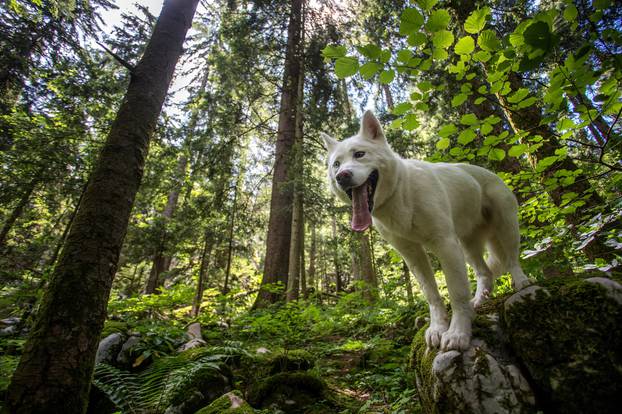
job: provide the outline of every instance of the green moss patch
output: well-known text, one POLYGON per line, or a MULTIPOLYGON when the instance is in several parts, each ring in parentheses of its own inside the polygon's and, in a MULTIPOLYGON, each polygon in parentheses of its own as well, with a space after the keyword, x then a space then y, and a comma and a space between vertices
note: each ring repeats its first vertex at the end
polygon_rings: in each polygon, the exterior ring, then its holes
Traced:
POLYGON ((101 333, 100 338, 105 338, 110 335, 114 333, 119 333, 126 334, 129 329, 129 325, 125 322, 112 320, 107 320, 104 325, 104 327, 101 333))
POLYGON ((532 295, 523 295, 522 300, 507 301, 502 316, 509 337, 511 348, 527 368, 545 411, 556 413, 617 413, 622 405, 622 329, 622 307, 607 295, 606 289, 594 283, 586 282, 582 277, 552 279, 539 284, 542 289, 533 289, 532 295))
POLYGON ((199 410, 194 414, 251 414, 256 411, 245 401, 244 401, 240 392, 236 390, 228 393, 213 401, 210 405, 199 410))

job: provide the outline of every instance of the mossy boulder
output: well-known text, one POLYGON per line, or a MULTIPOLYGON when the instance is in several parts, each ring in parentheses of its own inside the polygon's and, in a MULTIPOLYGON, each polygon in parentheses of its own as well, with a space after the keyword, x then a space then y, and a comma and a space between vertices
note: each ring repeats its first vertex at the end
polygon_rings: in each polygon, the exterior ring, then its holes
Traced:
POLYGON ((106 320, 102 331, 99 337, 103 339, 114 333, 119 333, 126 336, 129 329, 129 325, 126 322, 113 320, 106 320))
POLYGON ((308 372, 295 371, 297 372, 284 372, 276 374, 260 381, 251 388, 248 393, 248 401, 253 407, 260 408, 269 408, 275 410, 280 410, 286 413, 305 413, 313 411, 313 407, 319 404, 324 405, 330 405, 330 398, 327 394, 327 387, 323 380, 316 376, 308 372))
POLYGON ((427 349, 424 336, 426 326, 419 330, 413 341, 409 365, 414 374, 414 379, 424 412, 430 414, 449 414, 526 413, 535 412, 535 398, 527 381, 520 371, 517 363, 509 354, 500 335, 498 319, 486 316, 479 316, 474 325, 474 333, 470 348, 464 352, 453 351, 441 352, 427 349))
POLYGON ((424 412, 429 413, 527 413, 541 411, 547 413, 584 413, 589 412, 608 413, 619 412, 622 402, 622 286, 612 280, 603 278, 559 278, 530 286, 512 295, 494 300, 479 311, 473 325, 473 337, 470 348, 466 352, 427 350, 424 337, 425 326, 416 333, 412 346, 410 366, 424 412))
POLYGON ((251 414, 256 411, 244 400, 242 394, 236 390, 226 394, 215 400, 208 406, 201 409, 194 414, 251 414))
POLYGON ((600 277, 555 279, 542 284, 525 289, 506 300, 502 312, 513 352, 519 357, 534 385, 542 409, 548 413, 618 413, 622 404, 622 286, 612 280, 600 277))
POLYGON ((266 361, 269 368, 268 370, 271 375, 281 372, 301 371, 305 371, 310 369, 314 366, 315 360, 313 356, 308 351, 300 349, 295 350, 291 350, 268 357, 266 361))

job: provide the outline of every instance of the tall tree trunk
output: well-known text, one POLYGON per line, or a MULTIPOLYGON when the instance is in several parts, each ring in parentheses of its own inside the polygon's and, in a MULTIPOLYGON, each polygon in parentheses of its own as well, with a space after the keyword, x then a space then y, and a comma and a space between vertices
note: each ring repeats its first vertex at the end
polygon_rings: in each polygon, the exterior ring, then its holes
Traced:
POLYGON ((199 274, 197 280, 197 287, 195 293, 191 314, 194 318, 199 315, 203 296, 204 289, 207 277, 207 272, 209 267, 213 245, 210 234, 207 230, 204 237, 204 243, 202 251, 199 270, 199 274))
POLYGON ((302 69, 302 35, 302 12, 303 0, 291 0, 290 14, 288 28, 288 35, 283 84, 280 107, 280 112, 273 174, 269 221, 267 235, 264 272, 259 293, 253 307, 257 308, 262 307, 282 299, 283 295, 274 292, 268 285, 281 284, 283 288, 287 288, 289 260, 289 254, 282 254, 289 251, 291 236, 292 210, 293 194, 291 183, 292 150, 295 142, 295 118, 298 99, 298 85, 299 73, 302 69))
POLYGON ((300 231, 299 229, 300 255, 300 291, 304 299, 308 297, 308 291, 306 274, 305 251, 305 224, 304 207, 304 203, 301 203, 301 216, 299 221, 300 231))
POLYGON ((31 197, 40 180, 39 173, 37 176, 31 180, 24 190, 17 204, 5 221, 0 232, 0 253, 4 250, 8 235, 17 220, 21 215, 24 209, 30 200, 31 197))
POLYGON ((332 239, 331 241, 332 249, 332 253, 335 275, 336 293, 343 291, 341 269, 339 257, 339 245, 337 237, 336 224, 336 218, 334 214, 331 218, 332 239))
POLYGON ((407 299, 409 306, 414 306, 414 298, 412 282, 411 275, 410 271, 405 261, 402 261, 402 270, 405 287, 407 295, 407 299))
POLYGON ((239 188, 241 184, 240 180, 241 176, 241 172, 236 181, 234 192, 234 195, 230 216, 228 234, 227 259, 225 273, 225 278, 222 291, 222 294, 227 294, 229 291, 229 284, 231 269, 232 256, 233 248, 233 244, 235 221, 235 213, 237 209, 237 204, 239 188))
POLYGON ((24 347, 24 351, 8 389, 5 409, 12 413, 83 413, 86 409, 99 337, 106 317, 106 308, 133 202, 141 180, 149 141, 155 128, 177 61, 183 50, 183 43, 199 0, 170 0, 165 2, 144 55, 134 69, 127 91, 92 175, 80 207, 44 297, 32 331, 24 347))
POLYGON ((373 257, 369 237, 369 232, 364 232, 362 233, 356 233, 356 238, 359 245, 357 252, 360 254, 359 259, 359 265, 360 279, 363 283, 362 292, 363 298, 373 303, 378 298, 378 283, 373 264, 373 257))
POLYGON ((311 242, 309 254, 309 263, 307 283, 307 289, 313 289, 314 291, 317 289, 316 284, 316 268, 317 252, 316 225, 313 221, 311 224, 311 242))

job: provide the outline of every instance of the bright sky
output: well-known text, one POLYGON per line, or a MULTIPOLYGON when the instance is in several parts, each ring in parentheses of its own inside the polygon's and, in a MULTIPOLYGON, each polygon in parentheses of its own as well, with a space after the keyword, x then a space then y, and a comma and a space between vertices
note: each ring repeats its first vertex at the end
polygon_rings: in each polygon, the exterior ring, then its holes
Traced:
POLYGON ((106 33, 110 34, 113 27, 121 22, 121 14, 124 12, 136 13, 137 10, 134 4, 138 3, 147 7, 151 13, 157 17, 161 11, 163 0, 144 0, 140 1, 134 0, 117 0, 113 2, 120 8, 116 10, 112 10, 102 13, 102 17, 106 25, 105 29, 106 33))

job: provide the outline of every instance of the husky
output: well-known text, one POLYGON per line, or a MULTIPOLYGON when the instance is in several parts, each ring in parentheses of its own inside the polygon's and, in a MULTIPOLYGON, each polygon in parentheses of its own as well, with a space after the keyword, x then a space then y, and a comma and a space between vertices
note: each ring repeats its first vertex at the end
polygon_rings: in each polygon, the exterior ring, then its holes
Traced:
POLYGON ((474 310, 485 302, 492 291, 494 279, 503 273, 510 272, 515 289, 521 289, 529 283, 519 264, 519 247, 520 241, 516 199, 511 191, 497 175, 481 167, 465 164, 434 163, 402 158, 393 151, 387 142, 380 123, 370 110, 363 115, 358 134, 339 142, 327 134, 321 134, 328 151, 328 176, 331 191, 344 202, 352 205, 351 227, 354 231, 363 232, 373 224, 384 239, 388 241, 402 256, 419 283, 430 308, 430 324, 425 333, 426 346, 449 350, 464 350, 469 347, 474 310), (439 260, 446 279, 452 312, 450 324, 445 306, 439 292, 426 250, 432 252, 439 260), (477 284, 475 295, 471 300, 466 261, 472 266, 476 274, 477 284), (484 247, 488 249, 488 259, 484 259, 484 247))

